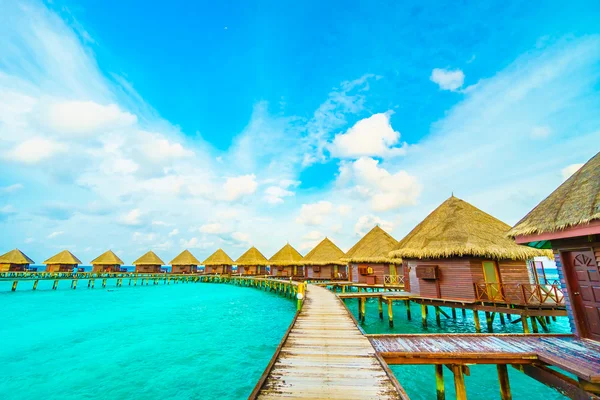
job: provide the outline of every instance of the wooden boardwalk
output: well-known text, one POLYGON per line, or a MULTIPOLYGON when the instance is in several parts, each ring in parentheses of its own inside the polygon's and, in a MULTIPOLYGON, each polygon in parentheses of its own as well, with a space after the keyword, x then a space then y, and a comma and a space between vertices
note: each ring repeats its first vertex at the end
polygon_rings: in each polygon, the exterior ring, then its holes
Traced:
POLYGON ((269 399, 409 399, 387 366, 377 355, 369 340, 364 336, 347 310, 339 299, 325 288, 309 285, 304 305, 281 343, 279 348, 255 389, 250 398, 269 399))
POLYGON ((536 335, 502 334, 493 335, 481 334, 421 334, 419 335, 367 335, 380 355, 390 364, 439 364, 460 363, 525 364, 539 361, 571 373, 587 381, 596 383, 600 382, 600 343, 578 339, 571 335, 536 335))

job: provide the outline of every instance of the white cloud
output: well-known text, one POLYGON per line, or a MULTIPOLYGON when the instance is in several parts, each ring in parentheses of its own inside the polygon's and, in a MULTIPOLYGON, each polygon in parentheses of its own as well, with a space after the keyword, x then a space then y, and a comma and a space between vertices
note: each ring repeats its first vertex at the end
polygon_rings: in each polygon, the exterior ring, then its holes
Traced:
POLYGON ((400 141, 400 133, 394 130, 390 123, 390 117, 393 112, 375 114, 367 118, 360 120, 343 134, 337 134, 329 148, 332 156, 343 158, 357 158, 363 156, 367 156, 390 157, 405 154, 406 151, 405 146, 399 147, 394 147, 400 141))
POLYGON ((226 201, 235 201, 245 196, 253 194, 256 190, 258 186, 256 180, 256 176, 253 174, 235 177, 231 177, 227 178, 223 188, 226 201))
POLYGON ((245 233, 237 231, 238 232, 234 232, 231 234, 231 238, 236 241, 241 245, 245 245, 250 243, 251 240, 249 235, 245 233))
POLYGON ((142 214, 140 210, 141 209, 133 209, 128 212, 124 214, 119 218, 119 222, 120 222, 125 225, 132 226, 138 226, 142 224, 141 218, 142 214))
POLYGON ((269 186, 265 191, 265 200, 270 204, 280 204, 284 202, 284 197, 294 196, 296 194, 293 192, 278 186, 269 186))
POLYGON ((4 157, 10 160, 27 164, 35 164, 51 158, 59 154, 67 151, 67 146, 64 144, 47 138, 39 137, 34 137, 25 140, 16 145, 13 149, 5 153, 4 157))
POLYGON ((577 164, 573 164, 566 167, 562 169, 561 173, 562 173, 563 180, 567 180, 570 177, 581 168, 585 164, 579 163, 577 164))
POLYGON ((81 136, 88 136, 100 132, 129 126, 135 124, 137 120, 136 116, 129 113, 121 111, 119 107, 115 104, 102 105, 91 101, 63 101, 61 102, 54 102, 46 106, 45 110, 42 114, 42 122, 58 134, 72 137, 81 136))
POLYGON ((551 133, 551 131, 549 127, 545 126, 537 126, 533 128, 531 133, 531 137, 535 139, 545 139, 549 137, 551 133))
POLYGON ((325 235, 319 231, 314 230, 309 232, 303 236, 303 239, 316 241, 314 240, 321 241, 325 236, 325 235))
POLYGON ((345 216, 349 214, 352 210, 352 206, 343 204, 341 206, 340 204, 337 208, 338 213, 342 216, 345 216))
POLYGON ((436 68, 432 70, 430 80, 439 85, 440 88, 444 90, 457 91, 464 83, 465 74, 460 69, 452 70, 436 68))
POLYGON ((132 236, 132 240, 136 242, 153 242, 157 237, 158 236, 154 233, 148 233, 134 232, 132 236))
POLYGON ((172 224, 159 220, 155 220, 150 223, 154 226, 171 226, 172 224))
POLYGON ((354 227, 355 234, 358 236, 363 236, 371 230, 374 226, 378 225, 389 234, 394 227, 394 224, 390 222, 373 215, 362 215, 357 221, 354 227))
POLYGON ((0 187, 0 194, 9 194, 14 193, 22 189, 23 189, 24 186, 22 184, 18 183, 19 184, 15 184, 4 187, 0 187))
POLYGON ((184 148, 182 144, 174 142, 172 142, 160 134, 145 132, 140 132, 140 147, 145 156, 152 161, 159 162, 170 160, 187 158, 193 156, 194 152, 188 149, 184 148))
POLYGON ((422 190, 422 186, 415 177, 402 170, 392 174, 385 169, 379 166, 379 161, 367 157, 363 157, 351 163, 344 163, 340 165, 340 174, 338 179, 342 185, 346 181, 352 181, 357 185, 352 188, 353 192, 371 201, 371 208, 375 211, 386 211, 395 209, 403 206, 416 204, 419 196, 422 190))
POLYGON ((64 234, 64 232, 62 231, 55 231, 51 233, 47 236, 48 239, 52 239, 64 234))
POLYGON ((328 201, 318 201, 320 202, 309 204, 302 204, 300 211, 300 215, 296 218, 296 222, 307 225, 320 225, 323 223, 324 217, 330 214, 333 210, 333 204, 328 201))
POLYGON ((34 238, 30 237, 28 238, 27 238, 23 241, 27 244, 32 243, 35 241, 34 238))
POLYGON ((203 233, 212 234, 218 234, 225 233, 228 231, 222 224, 218 223, 208 223, 210 224, 205 224, 201 226, 200 225, 199 231, 203 233))
POLYGON ((175 236, 179 234, 179 229, 176 228, 174 229, 170 232, 169 232, 168 236, 170 237, 175 236))
POLYGON ((180 247, 183 248, 196 248, 205 249, 213 247, 216 244, 213 242, 209 242, 201 240, 196 237, 193 237, 188 240, 182 239, 180 239, 180 247))

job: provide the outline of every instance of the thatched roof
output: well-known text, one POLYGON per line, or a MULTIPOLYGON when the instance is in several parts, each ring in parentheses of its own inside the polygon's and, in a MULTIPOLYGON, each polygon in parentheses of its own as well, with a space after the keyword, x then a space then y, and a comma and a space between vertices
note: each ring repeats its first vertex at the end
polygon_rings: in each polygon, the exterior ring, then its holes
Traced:
POLYGON ((347 264, 340 259, 345 257, 345 253, 330 240, 326 237, 299 262, 299 265, 345 265, 347 264))
POLYGON ((284 246, 269 259, 270 265, 275 266, 298 265, 300 261, 303 257, 294 247, 288 243, 284 246))
POLYGON ((517 245, 514 240, 507 237, 510 226, 462 200, 452 196, 431 213, 404 238, 399 243, 394 251, 390 252, 390 257, 400 258, 439 258, 461 256, 483 257, 493 259, 504 259, 525 260, 538 256, 549 255, 548 252, 517 245))
POLYGON ((381 228, 377 225, 361 239, 346 253, 346 257, 341 259, 346 262, 363 263, 399 263, 401 260, 389 258, 389 253, 396 248, 398 241, 381 228))
POLYGON ((223 265, 230 266, 234 264, 234 261, 221 249, 219 249, 210 256, 202 262, 202 265, 209 266, 218 266, 223 265))
POLYGON ((152 251, 148 251, 148 252, 133 262, 134 267, 135 266, 142 265, 164 265, 164 262, 152 251))
POLYGON ((257 249, 253 246, 238 258, 235 263, 238 266, 260 266, 267 265, 270 263, 263 254, 257 249))
POLYGON ((43 262, 47 265, 59 264, 72 265, 77 265, 82 263, 77 257, 67 250, 64 250, 43 262))
POLYGON ((200 262, 191 252, 186 249, 172 260, 169 264, 173 266, 178 265, 193 265, 195 266, 200 265, 200 262))
POLYGON ((35 262, 30 258, 18 249, 14 249, 0 256, 0 264, 12 264, 23 265, 34 264, 35 262))
POLYGON ((91 262, 92 265, 122 265, 125 263, 111 250, 109 250, 104 253, 93 260, 91 262))
POLYGON ((586 224, 594 220, 600 220, 600 153, 598 153, 531 211, 508 232, 511 237, 544 233, 557 231, 578 225, 586 224))

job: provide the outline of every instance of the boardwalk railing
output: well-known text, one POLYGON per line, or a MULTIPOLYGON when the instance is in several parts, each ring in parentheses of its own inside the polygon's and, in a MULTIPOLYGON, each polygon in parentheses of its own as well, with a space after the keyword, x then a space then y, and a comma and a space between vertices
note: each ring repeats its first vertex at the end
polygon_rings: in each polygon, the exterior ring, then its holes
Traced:
POLYGON ((404 276, 402 275, 384 275, 384 285, 391 286, 400 286, 404 285, 404 276))
POLYGON ((559 283, 555 282, 551 284, 511 283, 500 283, 482 282, 474 284, 475 288, 476 299, 482 301, 488 301, 498 303, 502 303, 528 305, 564 305, 564 295, 559 283))

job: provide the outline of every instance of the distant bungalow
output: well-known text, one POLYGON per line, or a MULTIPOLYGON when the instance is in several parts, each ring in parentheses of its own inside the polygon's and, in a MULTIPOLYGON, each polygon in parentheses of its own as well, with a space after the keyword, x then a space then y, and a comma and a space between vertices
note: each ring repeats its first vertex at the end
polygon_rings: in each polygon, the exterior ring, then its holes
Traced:
POLYGON ((326 237, 300 261, 300 265, 306 266, 306 278, 311 279, 347 279, 346 263, 341 260, 346 254, 330 240, 326 237))
POLYGON ((431 213, 404 238, 390 254, 392 258, 403 258, 406 290, 424 297, 469 300, 487 300, 497 302, 521 302, 521 292, 517 289, 518 284, 530 284, 527 260, 539 256, 547 255, 546 252, 517 245, 513 240, 507 237, 510 226, 464 201, 452 196, 431 213))
POLYGON ((397 276, 403 277, 403 273, 401 259, 393 259, 389 257, 390 251, 394 250, 398 244, 396 240, 379 226, 376 226, 370 231, 348 251, 342 261, 349 262, 349 279, 354 282, 364 284, 376 284, 397 285, 401 283, 402 279, 397 276))
POLYGON ((195 273, 197 270, 197 266, 200 265, 200 261, 189 251, 186 249, 171 261, 170 264, 172 266, 171 273, 195 273))
POLYGON ((231 274, 232 266, 235 262, 221 249, 219 249, 210 256, 205 260, 201 264, 205 266, 205 274, 231 274))
POLYGON ((67 250, 64 250, 59 253, 45 261, 46 267, 46 272, 72 272, 75 267, 82 263, 77 257, 67 250))
POLYGON ((253 246, 237 259, 235 263, 238 269, 238 274, 245 275, 259 275, 266 274, 266 267, 269 263, 265 256, 257 249, 253 246))
POLYGON ((573 332, 580 337, 600 341, 600 153, 598 153, 546 198, 510 230, 509 235, 515 238, 517 243, 525 244, 534 248, 553 249, 561 284, 566 287, 565 300, 573 332))
POLYGON ((299 264, 303 257, 294 247, 288 243, 284 246, 269 259, 269 263, 271 267, 271 275, 281 277, 298 277, 296 278, 304 277, 304 266, 299 265, 299 264))
POLYGON ((18 249, 14 249, 0 256, 0 272, 17 271, 24 271, 28 268, 30 264, 36 263, 30 258, 18 249))
POLYGON ((111 250, 109 250, 104 253, 91 261, 93 273, 104 272, 121 272, 121 266, 125 263, 111 250))
POLYGON ((164 263, 153 251, 149 251, 132 263, 136 267, 135 272, 138 273, 161 273, 161 268, 164 263))

